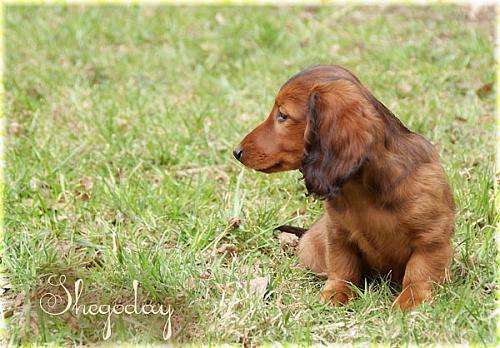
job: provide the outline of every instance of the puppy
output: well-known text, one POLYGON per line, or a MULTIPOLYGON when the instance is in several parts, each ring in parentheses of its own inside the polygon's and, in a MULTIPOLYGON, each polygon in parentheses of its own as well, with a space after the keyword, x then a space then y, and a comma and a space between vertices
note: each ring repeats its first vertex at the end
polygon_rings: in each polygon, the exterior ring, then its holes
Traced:
POLYGON ((423 137, 410 131, 349 71, 339 66, 317 66, 305 70, 290 78, 280 89, 268 118, 246 136, 232 154, 246 166, 265 173, 299 169, 303 175, 308 192, 324 200, 325 213, 300 239, 298 255, 302 263, 316 273, 326 273, 328 278, 320 298, 335 305, 345 303, 355 295, 350 285, 360 285, 364 277, 371 274, 390 274, 392 280, 402 283, 402 290, 394 304, 403 309, 410 309, 431 298, 433 285, 444 281, 448 276, 452 254, 451 239, 454 229, 454 204, 452 194, 435 148, 423 137))

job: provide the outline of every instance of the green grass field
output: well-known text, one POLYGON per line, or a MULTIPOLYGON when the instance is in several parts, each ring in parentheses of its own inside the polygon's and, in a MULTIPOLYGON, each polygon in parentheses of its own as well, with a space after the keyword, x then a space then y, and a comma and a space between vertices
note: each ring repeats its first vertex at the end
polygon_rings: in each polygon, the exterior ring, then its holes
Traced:
MULTIPOLYGON (((2 284, 11 344, 83 344, 102 341, 105 316, 71 315, 50 316, 42 311, 38 299, 52 289, 46 282, 50 274, 66 275, 69 285, 79 278, 85 280, 81 303, 115 304, 133 302, 132 280, 140 281, 139 299, 172 306, 170 342, 258 344, 271 341, 314 343, 386 342, 391 344, 454 343, 497 344, 495 306, 497 253, 494 235, 498 217, 493 201, 495 138, 494 8, 473 13, 462 7, 252 7, 32 7, 11 6, 5 7, 5 113, 6 121, 4 243, 2 266, 9 278, 2 284), (245 169, 232 158, 231 151, 244 135, 267 116, 278 88, 294 73, 315 64, 340 64, 350 69, 412 130, 423 134, 438 146, 458 204, 452 282, 439 288, 434 303, 407 314, 390 308, 396 292, 384 278, 367 284, 347 307, 333 308, 320 303, 319 294, 324 281, 300 267, 292 251, 282 250, 272 228, 284 223, 308 227, 322 212, 322 203, 307 197, 298 171, 268 176, 245 169), (252 280, 268 276, 259 291, 252 280), (224 243, 231 253, 219 253, 224 243)), ((112 341, 161 343, 166 316, 118 315, 112 317, 112 341)))

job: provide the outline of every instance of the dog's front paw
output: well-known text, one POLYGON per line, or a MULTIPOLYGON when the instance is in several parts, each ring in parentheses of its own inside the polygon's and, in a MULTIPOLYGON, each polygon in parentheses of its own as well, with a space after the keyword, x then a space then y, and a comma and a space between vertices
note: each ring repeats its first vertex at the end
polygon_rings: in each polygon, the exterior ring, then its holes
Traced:
POLYGON ((431 300, 431 291, 426 283, 422 285, 410 285, 405 288, 399 295, 394 302, 393 306, 405 311, 407 310, 411 310, 418 306, 423 302, 431 300))
POLYGON ((322 302, 336 306, 343 305, 349 301, 352 296, 352 292, 346 284, 345 282, 336 280, 328 280, 320 296, 322 302))

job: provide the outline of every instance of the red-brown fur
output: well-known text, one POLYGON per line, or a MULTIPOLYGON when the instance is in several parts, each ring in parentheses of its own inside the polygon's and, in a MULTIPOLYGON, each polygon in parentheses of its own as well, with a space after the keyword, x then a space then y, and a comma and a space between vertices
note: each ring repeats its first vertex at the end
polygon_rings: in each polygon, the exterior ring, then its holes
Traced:
POLYGON ((238 157, 244 165, 268 173, 287 170, 300 169, 304 176, 306 187, 310 193, 324 199, 325 213, 301 238, 299 246, 299 257, 302 263, 317 273, 325 273, 328 278, 321 297, 334 304, 344 303, 354 296, 350 284, 359 285, 365 275, 373 273, 390 273, 393 280, 402 282, 403 290, 394 303, 404 309, 411 308, 431 298, 432 284, 443 282, 447 277, 452 256, 451 239, 454 227, 454 207, 453 198, 437 153, 433 146, 421 136, 410 131, 381 103, 361 83, 350 71, 338 66, 318 66, 306 70, 292 77, 279 91, 272 110, 267 119, 243 139, 238 150, 243 152, 238 157))

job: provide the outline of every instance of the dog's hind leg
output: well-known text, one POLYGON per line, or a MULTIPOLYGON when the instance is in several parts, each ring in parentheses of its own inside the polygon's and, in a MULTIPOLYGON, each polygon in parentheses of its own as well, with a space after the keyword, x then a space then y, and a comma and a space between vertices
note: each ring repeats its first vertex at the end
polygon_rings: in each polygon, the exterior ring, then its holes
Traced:
POLYGON ((324 215, 312 225, 310 229, 306 229, 294 226, 284 225, 277 227, 276 230, 287 233, 293 234, 300 238, 298 249, 298 255, 302 264, 318 275, 326 275, 327 270, 326 263, 326 250, 327 236, 326 238, 327 223, 328 219, 326 215, 324 215))
POLYGON ((325 214, 311 226, 311 228, 304 233, 299 242, 298 251, 298 256, 302 264, 318 275, 326 275, 327 271, 326 260, 327 254, 326 246, 327 242, 327 238, 326 234, 327 230, 328 217, 325 214))

